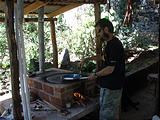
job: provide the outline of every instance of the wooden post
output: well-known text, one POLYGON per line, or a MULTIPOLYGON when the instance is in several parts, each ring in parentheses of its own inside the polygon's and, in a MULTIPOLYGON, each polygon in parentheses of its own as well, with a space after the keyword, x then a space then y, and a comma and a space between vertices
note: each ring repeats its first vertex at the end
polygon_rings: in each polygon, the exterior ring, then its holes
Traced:
POLYGON ((56 36, 55 29, 55 25, 54 21, 50 21, 51 27, 51 37, 53 48, 53 67, 58 68, 58 54, 57 49, 56 36))
POLYGON ((38 22, 38 26, 39 40, 39 70, 40 72, 44 72, 44 65, 45 61, 44 54, 44 7, 43 7, 39 8, 39 10, 38 22))
POLYGON ((18 46, 18 51, 19 67, 20 82, 21 90, 21 94, 23 109, 23 115, 25 120, 31 120, 30 107, 30 101, 29 90, 27 81, 26 77, 27 75, 26 64, 25 49, 24 45, 23 30, 23 25, 24 11, 23 13, 24 9, 24 0, 18 0, 17 3, 17 5, 15 5, 16 9, 15 10, 15 19, 16 35, 16 39, 18 46))
POLYGON ((110 8, 111 8, 110 4, 110 0, 107 0, 107 11, 110 12, 110 8))
POLYGON ((11 78, 12 93, 13 109, 13 115, 15 120, 22 120, 23 118, 21 113, 22 113, 21 99, 20 95, 19 78, 19 66, 17 56, 17 46, 15 38, 14 27, 14 1, 12 0, 6 0, 6 29, 8 44, 9 48, 10 60, 11 78))
MULTIPOLYGON (((95 16, 95 22, 97 22, 101 17, 100 5, 101 4, 98 3, 94 4, 95 16)), ((102 52, 102 44, 100 40, 98 39, 97 34, 96 32, 96 54, 101 54, 102 52)), ((96 61, 97 65, 96 63, 96 70, 99 71, 100 67, 100 62, 98 61, 96 61)))

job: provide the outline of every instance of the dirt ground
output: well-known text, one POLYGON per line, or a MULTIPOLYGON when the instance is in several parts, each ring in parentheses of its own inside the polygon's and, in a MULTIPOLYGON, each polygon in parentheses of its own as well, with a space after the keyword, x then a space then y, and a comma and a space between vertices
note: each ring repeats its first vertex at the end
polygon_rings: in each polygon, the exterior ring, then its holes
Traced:
MULTIPOLYGON (((136 92, 131 99, 135 102, 139 102, 139 105, 137 105, 138 109, 139 110, 135 110, 133 107, 129 106, 128 107, 126 112, 122 111, 121 110, 120 116, 120 120, 151 120, 154 115, 156 114, 156 110, 158 106, 157 103, 157 98, 155 94, 155 87, 156 87, 154 83, 151 83, 147 85, 148 86, 136 92)), ((95 111, 91 113, 80 119, 81 120, 98 120, 98 110, 95 110, 95 111)), ((5 108, 9 106, 6 105, 9 104, 11 101, 11 99, 8 99, 4 101, 1 99, 0 104, 5 106, 5 108)), ((2 96, 0 97, 2 98, 2 96)))
POLYGON ((139 102, 139 105, 137 105, 138 109, 139 110, 136 110, 130 106, 129 107, 128 111, 126 112, 121 112, 121 117, 120 115, 121 120, 148 120, 152 119, 152 117, 157 111, 158 103, 157 105, 158 101, 155 95, 155 84, 151 84, 149 85, 145 88, 141 90, 136 92, 135 94, 131 99, 134 101, 139 102))
MULTIPOLYGON (((128 106, 128 107, 126 112, 122 111, 121 110, 120 116, 120 120, 151 120, 154 115, 156 114, 158 105, 158 101, 156 96, 155 95, 155 85, 156 84, 152 83, 148 85, 146 85, 148 86, 136 92, 131 99, 132 100, 135 102, 139 102, 138 106, 137 104, 138 110, 134 109, 132 106, 128 106)), ((94 111, 96 112, 91 113, 83 118, 79 119, 82 120, 98 120, 98 111, 94 111)))

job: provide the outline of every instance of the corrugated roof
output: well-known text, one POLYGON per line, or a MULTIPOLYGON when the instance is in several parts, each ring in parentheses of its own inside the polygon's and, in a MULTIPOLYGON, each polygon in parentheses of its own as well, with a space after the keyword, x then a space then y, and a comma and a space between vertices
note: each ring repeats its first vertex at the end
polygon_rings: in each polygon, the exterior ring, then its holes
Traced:
MULTIPOLYGON (((38 14, 38 8, 42 7, 43 5, 44 7, 44 12, 46 16, 50 17, 54 17, 58 15, 74 8, 80 6, 84 4, 93 4, 97 3, 104 4, 108 1, 106 0, 24 0, 24 13, 25 15, 30 14, 38 14)), ((0 13, 3 14, 5 13, 5 0, 0 0, 0 13)), ((16 4, 16 0, 15 0, 15 4, 16 4)))

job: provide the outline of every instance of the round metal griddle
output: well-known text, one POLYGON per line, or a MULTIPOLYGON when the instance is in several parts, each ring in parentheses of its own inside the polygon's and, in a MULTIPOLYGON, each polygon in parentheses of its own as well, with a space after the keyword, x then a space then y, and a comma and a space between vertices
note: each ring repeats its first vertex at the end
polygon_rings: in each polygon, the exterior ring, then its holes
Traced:
POLYGON ((62 84, 65 83, 63 84, 73 82, 80 80, 86 80, 89 78, 87 77, 82 77, 82 75, 78 74, 63 74, 59 75, 60 74, 56 75, 50 76, 46 78, 46 81, 50 83, 62 84))

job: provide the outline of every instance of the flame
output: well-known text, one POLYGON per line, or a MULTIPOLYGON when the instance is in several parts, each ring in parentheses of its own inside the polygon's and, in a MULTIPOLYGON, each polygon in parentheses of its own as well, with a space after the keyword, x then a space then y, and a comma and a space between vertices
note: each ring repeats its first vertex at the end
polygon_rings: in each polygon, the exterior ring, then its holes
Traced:
POLYGON ((79 93, 73 93, 74 97, 79 98, 83 100, 85 99, 84 96, 79 93))

